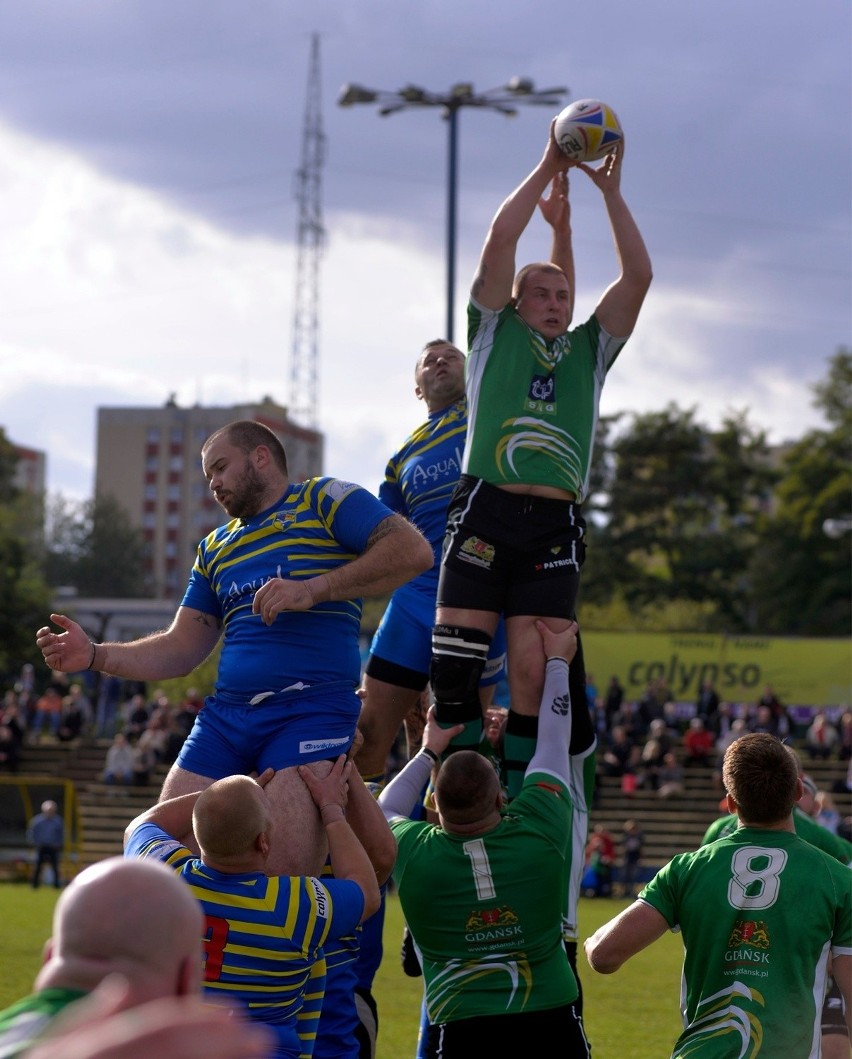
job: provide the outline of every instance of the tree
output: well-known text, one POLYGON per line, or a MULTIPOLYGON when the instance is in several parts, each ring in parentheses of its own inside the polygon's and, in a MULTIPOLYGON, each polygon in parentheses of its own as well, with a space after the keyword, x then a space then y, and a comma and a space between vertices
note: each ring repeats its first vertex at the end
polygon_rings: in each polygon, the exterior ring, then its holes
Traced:
POLYGON ((850 468, 852 433, 852 350, 841 348, 829 363, 828 379, 812 387, 815 406, 823 411, 830 428, 812 431, 791 446, 782 459, 780 480, 775 493, 775 506, 759 524, 759 538, 750 573, 754 588, 755 621, 765 633, 819 636, 848 636, 852 622, 852 559, 849 527, 852 510, 852 472, 850 468), (838 536, 825 531, 831 520, 841 528, 838 536))
POLYGON ((38 544, 40 537, 40 498, 31 496, 18 489, 14 483, 18 458, 14 447, 0 427, 0 559, 0 673, 12 677, 26 661, 35 664, 42 657, 35 645, 35 630, 43 623, 50 609, 50 596, 39 570, 38 544))
POLYGON ((141 532, 132 522, 124 510, 111 495, 98 494, 94 499, 77 504, 61 496, 54 498, 49 510, 45 568, 49 583, 54 586, 73 586, 79 595, 112 598, 138 598, 148 595, 145 577, 145 542, 141 532))
POLYGON ((602 522, 590 530, 589 558, 583 579, 583 599, 601 606, 623 597, 633 612, 682 600, 699 605, 684 612, 703 617, 705 628, 747 630, 751 611, 746 574, 755 538, 755 525, 774 478, 764 434, 751 428, 742 412, 726 419, 719 430, 711 431, 695 420, 695 409, 684 411, 671 404, 664 411, 632 416, 627 427, 608 447, 609 472, 604 477, 606 498, 601 507, 602 522))

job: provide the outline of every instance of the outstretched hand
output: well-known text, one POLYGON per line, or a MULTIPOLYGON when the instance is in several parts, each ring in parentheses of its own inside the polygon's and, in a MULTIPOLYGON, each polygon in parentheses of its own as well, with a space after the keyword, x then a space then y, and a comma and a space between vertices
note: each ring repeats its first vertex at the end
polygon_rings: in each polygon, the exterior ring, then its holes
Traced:
POLYGON ((439 756, 446 750, 453 738, 464 730, 465 724, 460 724, 447 728, 441 727, 436 718, 436 711, 435 706, 431 705, 428 710, 426 723, 423 733, 421 745, 439 756))
POLYGON ((561 658, 570 664, 577 652, 577 643, 578 625, 576 621, 571 621, 566 628, 556 631, 550 628, 543 620, 539 619, 535 624, 541 638, 546 659, 555 658, 561 658))
POLYGON ((92 661, 92 644, 82 627, 65 615, 53 613, 50 617, 51 622, 61 628, 64 632, 56 633, 48 625, 37 630, 36 637, 36 644, 42 652, 46 664, 53 670, 69 673, 79 672, 86 669, 92 661))
POLYGON ((539 199, 539 208, 543 218, 555 231, 562 231, 570 225, 569 181, 567 171, 558 173, 553 177, 547 195, 539 199))
POLYGON ((624 148, 624 139, 608 154, 604 158, 599 166, 594 167, 586 163, 578 163, 577 167, 587 174, 596 186, 605 194, 611 191, 619 192, 624 148))
POLYGON ((542 160, 540 164, 555 175, 562 173, 578 165, 576 161, 570 158, 562 151, 557 142, 555 136, 556 116, 551 121, 549 129, 548 140, 542 160))
POLYGON ((314 802, 320 810, 333 804, 345 810, 348 799, 348 780, 354 764, 343 754, 338 757, 331 770, 323 777, 318 776, 311 768, 305 765, 298 766, 298 772, 309 791, 314 802))

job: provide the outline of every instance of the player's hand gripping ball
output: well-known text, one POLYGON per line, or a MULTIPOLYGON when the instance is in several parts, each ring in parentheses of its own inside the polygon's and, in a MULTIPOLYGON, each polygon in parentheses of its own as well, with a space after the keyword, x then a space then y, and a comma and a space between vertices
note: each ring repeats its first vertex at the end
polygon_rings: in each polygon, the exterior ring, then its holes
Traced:
POLYGON ((612 151, 623 139, 622 127, 614 111, 606 104, 596 99, 582 99, 572 103, 562 110, 557 117, 554 130, 555 140, 562 152, 575 161, 588 162, 599 160, 612 151))

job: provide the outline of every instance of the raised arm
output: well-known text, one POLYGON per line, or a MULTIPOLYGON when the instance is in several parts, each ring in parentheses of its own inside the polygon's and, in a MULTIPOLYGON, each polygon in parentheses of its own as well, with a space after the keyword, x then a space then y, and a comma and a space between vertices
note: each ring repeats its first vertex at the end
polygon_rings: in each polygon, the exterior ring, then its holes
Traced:
POLYGON ((36 636, 36 644, 42 651, 46 663, 51 669, 72 673, 89 669, 132 679, 157 681, 188 674, 208 656, 219 639, 221 626, 214 616, 180 606, 170 628, 128 643, 93 643, 79 624, 63 614, 51 614, 50 621, 64 631, 57 633, 47 626, 39 629, 36 636))
POLYGON ((539 163, 519 186, 505 199, 493 219, 483 247, 471 290, 471 297, 485 309, 500 310, 511 300, 515 269, 515 257, 517 245, 548 186, 556 176, 575 164, 560 151, 554 140, 551 124, 547 145, 539 163))
POLYGON ((148 823, 153 823, 182 844, 197 853, 198 849, 194 836, 192 820, 194 807, 202 791, 197 791, 158 803, 134 818, 127 826, 124 833, 124 846, 126 847, 132 835, 139 826, 148 823))
POLYGON ((570 297, 568 320, 569 324, 573 316, 575 297, 575 271, 570 221, 569 179, 567 171, 558 173, 552 180, 548 194, 539 200, 539 208, 542 216, 552 229, 552 240, 550 262, 562 269, 568 281, 570 297))
POLYGON ((643 238, 621 192, 621 175, 624 152, 624 141, 596 168, 583 163, 577 167, 587 174, 602 192, 609 219, 620 271, 618 279, 605 291, 595 311, 601 326, 614 337, 626 337, 632 332, 652 278, 652 266, 643 238))
POLYGON ((355 559, 317 577, 295 582, 274 577, 255 593, 253 611, 261 616, 266 624, 271 624, 279 613, 286 610, 307 610, 321 602, 384 595, 433 566, 434 558, 431 546, 417 529, 403 517, 395 514, 379 523, 369 538, 364 552, 355 559))
MULTIPOLYGON (((143 824, 152 822, 173 838, 196 854, 200 852, 193 828, 193 815, 196 803, 204 791, 200 790, 159 802, 133 819, 127 826, 124 833, 124 846, 126 847, 136 829, 143 824)), ((256 779, 258 786, 265 787, 275 775, 273 768, 267 768, 256 779)))
POLYGON ((538 730, 535 752, 526 769, 527 773, 538 771, 553 773, 568 786, 570 769, 569 753, 572 725, 572 706, 569 688, 569 666, 577 651, 577 623, 572 621, 564 630, 554 632, 544 621, 540 620, 535 624, 541 638, 545 662, 545 677, 538 718, 538 730))
POLYGON ((346 810, 346 817, 353 831, 366 851, 375 872, 379 885, 383 884, 391 874, 395 862, 397 850, 396 842, 383 813, 376 800, 366 786, 358 771, 355 769, 350 772, 348 799, 346 810))
POLYGON ((420 750, 390 782, 379 795, 378 803, 386 819, 407 818, 416 805, 433 767, 437 764, 454 737, 464 729, 463 723, 443 729, 436 720, 435 708, 432 704, 427 713, 427 720, 423 732, 420 750))
POLYGON ((298 766, 298 770, 320 812, 328 841, 331 865, 335 878, 353 881, 360 887, 364 896, 364 909, 361 918, 362 922, 379 909, 381 897, 375 871, 367 853, 346 818, 345 811, 348 795, 348 783, 354 767, 342 754, 326 777, 320 777, 307 766, 298 766))

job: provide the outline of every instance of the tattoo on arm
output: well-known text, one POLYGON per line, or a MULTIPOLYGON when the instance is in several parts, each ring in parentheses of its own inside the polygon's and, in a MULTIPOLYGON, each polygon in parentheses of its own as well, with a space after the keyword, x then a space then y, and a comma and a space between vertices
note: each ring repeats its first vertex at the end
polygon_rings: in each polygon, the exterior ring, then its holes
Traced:
POLYGON ((221 629, 223 624, 220 619, 216 619, 211 615, 202 612, 198 612, 194 619, 197 623, 209 628, 216 627, 214 628, 221 629))
POLYGON ((486 280, 487 268, 485 265, 481 265, 476 275, 472 284, 471 291, 472 296, 475 298, 483 286, 486 280))
POLYGON ((389 534, 398 529, 398 522, 401 516, 393 515, 385 519, 376 526, 370 535, 366 544, 365 551, 372 547, 389 534))

